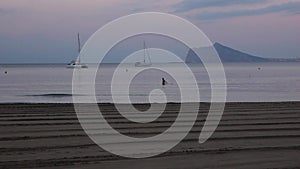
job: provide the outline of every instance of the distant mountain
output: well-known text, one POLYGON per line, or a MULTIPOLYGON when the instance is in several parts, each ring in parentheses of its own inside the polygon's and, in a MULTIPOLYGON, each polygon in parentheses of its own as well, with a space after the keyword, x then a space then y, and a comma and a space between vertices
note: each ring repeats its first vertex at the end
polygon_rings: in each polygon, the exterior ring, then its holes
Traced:
MULTIPOLYGON (((222 62, 290 62, 299 61, 299 59, 272 59, 255 56, 239 51, 223 45, 219 43, 215 43, 214 46, 222 62)), ((201 49, 195 49, 191 50, 191 48, 188 52, 185 62, 188 63, 201 63, 200 59, 198 57, 193 50, 197 51, 201 49)))

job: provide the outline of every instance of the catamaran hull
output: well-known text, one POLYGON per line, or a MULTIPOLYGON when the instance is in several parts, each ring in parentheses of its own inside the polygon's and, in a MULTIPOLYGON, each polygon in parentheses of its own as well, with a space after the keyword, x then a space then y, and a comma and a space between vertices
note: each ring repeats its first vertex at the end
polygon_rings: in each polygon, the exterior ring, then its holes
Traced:
POLYGON ((74 69, 81 68, 88 68, 88 66, 86 65, 67 65, 66 68, 74 69))
POLYGON ((149 67, 153 64, 149 63, 146 63, 136 62, 135 65, 137 67, 149 67))

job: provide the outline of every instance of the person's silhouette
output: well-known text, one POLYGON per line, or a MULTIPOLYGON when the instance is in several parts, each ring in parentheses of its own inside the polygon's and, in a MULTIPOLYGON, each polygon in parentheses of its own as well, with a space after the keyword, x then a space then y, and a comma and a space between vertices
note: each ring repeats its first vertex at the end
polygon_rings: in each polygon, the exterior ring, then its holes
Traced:
POLYGON ((162 79, 162 84, 164 87, 167 83, 167 82, 163 77, 162 79))

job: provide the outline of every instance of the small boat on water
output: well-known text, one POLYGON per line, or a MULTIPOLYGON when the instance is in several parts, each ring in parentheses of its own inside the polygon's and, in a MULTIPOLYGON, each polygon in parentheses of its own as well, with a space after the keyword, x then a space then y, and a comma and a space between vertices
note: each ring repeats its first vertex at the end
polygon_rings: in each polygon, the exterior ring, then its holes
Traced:
POLYGON ((148 67, 152 65, 150 56, 147 49, 145 41, 144 42, 144 57, 143 62, 136 62, 135 65, 137 67, 148 67), (148 58, 148 62, 146 62, 146 58, 148 58))
POLYGON ((70 62, 66 67, 67 68, 87 68, 89 67, 85 64, 80 63, 80 61, 74 61, 74 60, 70 62))
POLYGON ((65 67, 68 68, 73 68, 71 69, 78 68, 88 68, 88 65, 86 64, 81 63, 80 55, 81 47, 80 40, 80 36, 78 32, 78 51, 79 55, 77 59, 78 60, 73 60, 65 67))

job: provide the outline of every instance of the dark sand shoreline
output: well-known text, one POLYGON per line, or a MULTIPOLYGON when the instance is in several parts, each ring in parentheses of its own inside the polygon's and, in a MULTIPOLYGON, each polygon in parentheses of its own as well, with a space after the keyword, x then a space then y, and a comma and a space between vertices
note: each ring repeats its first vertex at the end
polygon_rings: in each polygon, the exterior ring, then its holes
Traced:
MULTIPOLYGON (((300 102, 273 102, 257 103, 253 102, 245 103, 226 103, 225 111, 218 129, 208 141, 200 145, 197 140, 209 106, 208 102, 201 105, 198 118, 189 135, 178 145, 168 152, 157 157, 137 160, 121 158, 106 152, 93 143, 84 132, 79 124, 72 104, 64 103, 16 103, 0 104, 0 168, 59 168, 63 169, 84 168, 147 168, 151 169, 162 168, 170 168, 174 169, 193 168, 300 168, 300 102)), ((108 118, 112 120, 111 125, 124 134, 132 136, 151 136, 160 133, 170 126, 177 115, 176 110, 179 104, 171 103, 165 114, 155 122, 148 125, 134 125, 119 117, 111 103, 100 104, 108 118)), ((138 108, 145 109, 147 105, 143 104, 136 104, 138 108)))

